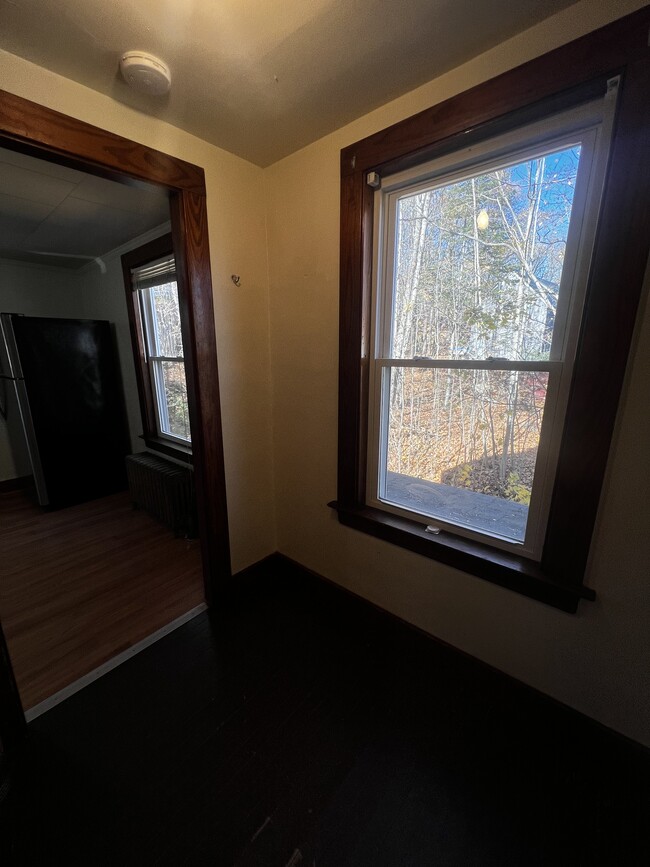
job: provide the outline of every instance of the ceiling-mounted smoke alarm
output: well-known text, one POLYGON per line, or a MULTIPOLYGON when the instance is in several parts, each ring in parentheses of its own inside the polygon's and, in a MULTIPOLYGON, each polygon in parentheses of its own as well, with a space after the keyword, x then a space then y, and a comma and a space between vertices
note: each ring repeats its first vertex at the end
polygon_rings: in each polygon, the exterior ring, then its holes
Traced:
POLYGON ((128 51, 121 56, 120 63, 120 70, 125 81, 135 89, 143 93, 156 96, 163 95, 169 91, 171 84, 171 77, 169 68, 162 60, 146 52, 140 51, 128 51))

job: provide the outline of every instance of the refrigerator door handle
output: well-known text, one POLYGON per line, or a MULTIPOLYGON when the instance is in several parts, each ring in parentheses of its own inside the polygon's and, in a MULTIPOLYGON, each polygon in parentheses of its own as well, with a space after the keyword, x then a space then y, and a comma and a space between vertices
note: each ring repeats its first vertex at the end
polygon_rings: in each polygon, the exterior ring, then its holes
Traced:
POLYGON ((0 336, 2 340, 0 344, 0 416, 6 420, 8 407, 7 394, 7 381, 9 380, 13 382, 14 378, 11 366, 11 358, 6 330, 12 326, 7 314, 3 313, 0 316, 0 336), (5 364, 8 368, 8 373, 3 372, 5 364))
POLYGON ((16 379, 14 382, 20 414, 31 464, 38 501, 41 506, 49 505, 49 499, 43 471, 26 387, 23 379, 16 379))
POLYGON ((9 378, 14 379, 22 379, 23 375, 13 327, 13 323, 12 319, 15 314, 2 313, 0 316, 0 331, 2 338, 4 354, 8 368, 6 372, 0 371, 9 378))
MULTIPOLYGON (((6 382, 11 381, 16 394, 18 409, 21 421, 39 503, 44 506, 49 504, 49 498, 45 482, 28 396, 13 328, 12 318, 14 314, 2 313, 0 317, 0 332, 2 339, 2 345, 0 349, 8 367, 8 375, 2 373, 2 387, 6 389, 6 382)), ((6 399, 3 408, 6 412, 6 399)), ((6 418, 5 411, 2 415, 6 418)), ((2 398, 6 398, 5 392, 2 398)))

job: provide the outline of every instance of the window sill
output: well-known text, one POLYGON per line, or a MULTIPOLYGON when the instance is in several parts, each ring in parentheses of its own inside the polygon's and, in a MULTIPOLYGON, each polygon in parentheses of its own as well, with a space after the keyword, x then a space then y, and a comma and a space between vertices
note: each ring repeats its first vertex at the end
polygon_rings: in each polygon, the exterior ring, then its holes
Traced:
POLYGON ((192 450, 190 446, 185 446, 179 443, 178 444, 166 439, 143 435, 139 437, 141 438, 149 449, 187 463, 193 465, 192 450))
POLYGON ((340 523, 412 551, 570 613, 575 613, 580 599, 595 600, 595 591, 583 586, 568 586, 555 581, 545 575, 540 565, 525 558, 491 548, 476 542, 443 532, 434 537, 426 533, 421 523, 367 506, 345 507, 334 501, 327 504, 336 511, 340 523))

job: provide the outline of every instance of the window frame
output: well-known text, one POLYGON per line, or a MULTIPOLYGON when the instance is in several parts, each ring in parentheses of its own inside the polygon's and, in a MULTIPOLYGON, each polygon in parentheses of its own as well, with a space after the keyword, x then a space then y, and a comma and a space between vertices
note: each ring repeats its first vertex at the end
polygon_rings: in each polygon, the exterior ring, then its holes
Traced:
POLYGON ((550 488, 568 400, 568 388, 573 368, 579 321, 582 310, 607 156, 618 87, 617 81, 600 100, 593 101, 575 111, 560 113, 507 134, 404 172, 386 176, 375 190, 373 244, 373 285, 370 362, 366 502, 372 507, 404 516, 530 559, 539 561, 550 503, 550 488), (560 287, 560 294, 548 359, 539 361, 511 359, 456 358, 412 359, 391 354, 395 290, 393 274, 396 260, 396 211, 402 199, 545 154, 579 143, 582 150, 560 287), (381 496, 380 490, 385 482, 385 413, 391 370, 398 368, 407 369, 480 370, 548 373, 548 381, 540 443, 525 538, 519 542, 420 512, 381 496))
POLYGON ((154 378, 149 363, 149 349, 147 345, 147 335, 141 302, 137 288, 133 280, 133 271, 155 261, 174 254, 171 233, 167 233, 121 256, 131 338, 143 429, 142 438, 148 448, 192 464, 192 443, 159 430, 154 378))
POLYGON ((573 613, 581 598, 594 599, 596 594, 583 583, 614 424, 648 257, 647 225, 650 219, 650 173, 646 154, 650 152, 650 127, 646 118, 650 85, 650 62, 647 41, 650 13, 647 7, 348 147, 341 152, 341 242, 339 404, 339 455, 337 500, 331 503, 343 524, 573 613), (427 535, 421 522, 375 509, 367 503, 366 464, 367 455, 374 212, 374 190, 366 183, 368 173, 393 174, 602 96, 610 79, 620 75, 619 97, 583 313, 541 562, 451 534, 427 535))
MULTIPOLYGON (((145 288, 138 287, 133 290, 139 302, 141 323, 144 331, 144 341, 146 348, 146 360, 151 381, 157 433, 160 438, 191 447, 191 438, 185 438, 172 433, 165 429, 163 418, 169 420, 169 407, 164 393, 165 384, 163 366, 165 362, 185 365, 185 355, 167 356, 160 354, 158 345, 159 336, 153 299, 150 290, 157 287, 152 286, 145 288)), ((165 285, 167 281, 163 280, 159 285, 165 285)))

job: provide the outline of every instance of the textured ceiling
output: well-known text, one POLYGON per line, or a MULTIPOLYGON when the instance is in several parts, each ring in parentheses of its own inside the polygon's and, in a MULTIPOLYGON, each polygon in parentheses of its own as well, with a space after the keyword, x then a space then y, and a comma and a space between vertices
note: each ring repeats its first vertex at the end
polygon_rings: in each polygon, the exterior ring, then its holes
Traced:
POLYGON ((256 163, 264 166, 476 55, 571 4, 574 0, 319 0, 111 0, 0 0, 0 47, 188 131, 256 163), (162 98, 142 97, 129 90, 117 73, 120 54, 131 49, 147 50, 160 56, 171 68, 173 79, 172 93, 162 98))
POLYGON ((166 193, 158 189, 135 188, 0 148, 0 257, 66 268, 78 268, 131 240, 141 234, 169 220, 169 207, 166 193))

